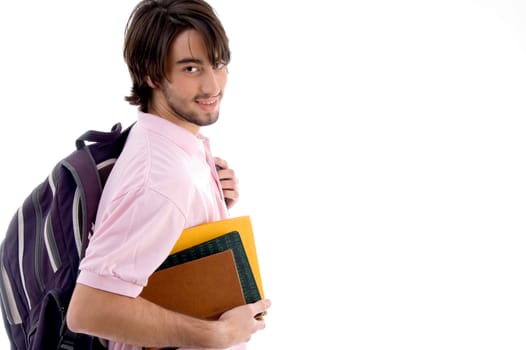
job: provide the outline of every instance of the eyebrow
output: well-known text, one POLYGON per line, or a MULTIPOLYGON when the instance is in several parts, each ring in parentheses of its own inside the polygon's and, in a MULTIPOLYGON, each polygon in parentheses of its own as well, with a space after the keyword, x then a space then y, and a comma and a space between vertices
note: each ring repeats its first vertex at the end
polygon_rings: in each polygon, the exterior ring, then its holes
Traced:
POLYGON ((175 64, 179 65, 182 64, 186 64, 190 63, 199 64, 201 65, 204 64, 203 60, 191 57, 187 58, 183 58, 176 61, 175 64))

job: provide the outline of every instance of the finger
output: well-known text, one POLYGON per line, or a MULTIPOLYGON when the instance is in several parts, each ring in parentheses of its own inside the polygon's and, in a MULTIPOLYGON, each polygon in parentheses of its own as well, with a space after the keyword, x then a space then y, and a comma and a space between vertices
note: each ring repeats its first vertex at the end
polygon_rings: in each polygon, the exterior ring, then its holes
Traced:
POLYGON ((239 196, 239 191, 236 189, 232 189, 227 188, 223 189, 223 196, 226 198, 233 199, 237 199, 239 196))
POLYGON ((231 209, 238 201, 238 199, 225 198, 225 203, 227 207, 227 209, 231 209))
POLYGON ((238 201, 237 199, 227 199, 229 198, 225 199, 225 202, 227 209, 231 209, 238 201))
POLYGON ((229 179, 222 179, 224 180, 220 180, 221 184, 221 188, 224 190, 235 190, 237 189, 237 185, 236 181, 229 179))
POLYGON ((218 157, 214 157, 214 161, 215 165, 216 165, 224 169, 227 169, 228 167, 228 163, 223 159, 218 157))
POLYGON ((230 200, 235 201, 239 198, 239 194, 238 191, 234 190, 223 190, 223 197, 226 199, 230 200))
POLYGON ((253 307, 254 314, 256 319, 261 318, 267 313, 267 309, 271 307, 271 301, 268 299, 263 299, 259 301, 254 303, 253 302, 254 309, 253 307))
POLYGON ((217 172, 220 179, 235 179, 235 174, 234 170, 230 169, 219 169, 217 172))

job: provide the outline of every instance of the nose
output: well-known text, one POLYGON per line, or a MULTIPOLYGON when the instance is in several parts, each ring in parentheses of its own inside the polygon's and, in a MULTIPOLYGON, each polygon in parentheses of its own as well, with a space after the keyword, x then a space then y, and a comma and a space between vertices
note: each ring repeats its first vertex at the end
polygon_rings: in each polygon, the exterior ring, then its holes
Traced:
POLYGON ((202 80, 202 87, 203 93, 207 94, 211 96, 215 96, 220 93, 223 88, 224 82, 224 78, 221 70, 217 70, 210 67, 210 68, 206 70, 202 80))

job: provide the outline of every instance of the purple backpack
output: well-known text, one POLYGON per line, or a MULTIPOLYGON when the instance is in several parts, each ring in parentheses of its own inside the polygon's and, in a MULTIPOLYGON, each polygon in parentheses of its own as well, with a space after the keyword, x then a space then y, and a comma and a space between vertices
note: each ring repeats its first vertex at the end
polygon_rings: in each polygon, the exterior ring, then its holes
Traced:
POLYGON ((0 248, 0 292, 2 313, 6 330, 12 349, 49 350, 105 349, 98 338, 69 331, 65 322, 66 311, 77 279, 79 262, 83 257, 94 222, 102 189, 114 163, 122 151, 131 126, 123 131, 119 122, 108 132, 89 130, 76 140, 76 150, 57 164, 48 178, 33 190, 15 214, 0 248))

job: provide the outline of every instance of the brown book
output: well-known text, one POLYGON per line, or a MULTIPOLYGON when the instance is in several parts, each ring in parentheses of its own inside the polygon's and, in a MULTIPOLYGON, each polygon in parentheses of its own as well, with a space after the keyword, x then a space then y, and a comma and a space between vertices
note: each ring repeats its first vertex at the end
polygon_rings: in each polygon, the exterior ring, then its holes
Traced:
POLYGON ((250 270, 250 275, 254 275, 249 279, 255 279, 257 291, 253 290, 252 282, 247 286, 246 278, 248 275, 239 269, 240 261, 245 266, 245 262, 238 258, 239 257, 238 250, 234 248, 234 256, 238 264, 238 269, 240 274, 241 282, 244 287, 246 302, 252 302, 264 297, 262 281, 259 266, 255 242, 250 216, 240 216, 207 223, 188 228, 183 231, 171 251, 170 255, 186 250, 201 244, 205 241, 209 241, 214 240, 232 231, 237 231, 241 239, 245 257, 243 260, 248 259, 248 265, 246 270, 250 270), (246 289, 250 289, 249 293, 246 289))
POLYGON ((150 277, 147 285, 143 290, 140 296, 168 309, 192 316, 204 319, 216 319, 224 312, 234 307, 245 304, 245 300, 238 274, 232 249, 223 251, 154 272, 150 277))

